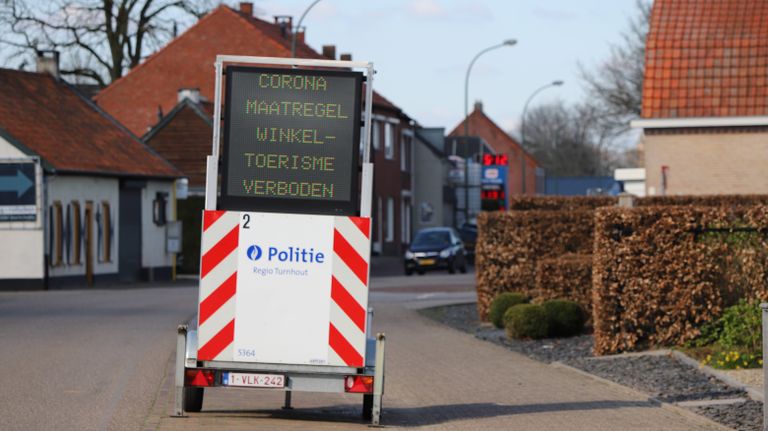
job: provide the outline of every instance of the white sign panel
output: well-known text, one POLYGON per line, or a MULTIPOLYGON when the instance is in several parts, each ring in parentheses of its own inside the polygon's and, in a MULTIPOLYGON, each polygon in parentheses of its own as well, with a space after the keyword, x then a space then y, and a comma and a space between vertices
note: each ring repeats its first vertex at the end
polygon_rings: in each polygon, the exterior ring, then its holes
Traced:
POLYGON ((238 361, 271 363, 328 364, 328 335, 331 292, 331 268, 333 252, 333 217, 283 214, 244 213, 240 221, 234 359, 238 361))

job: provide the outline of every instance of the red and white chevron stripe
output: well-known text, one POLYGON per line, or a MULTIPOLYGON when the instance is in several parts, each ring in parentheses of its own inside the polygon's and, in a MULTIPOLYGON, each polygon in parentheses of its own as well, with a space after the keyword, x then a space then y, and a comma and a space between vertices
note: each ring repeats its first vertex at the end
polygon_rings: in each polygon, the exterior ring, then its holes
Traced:
POLYGON ((198 326, 198 360, 209 360, 228 361, 233 359, 233 348, 235 320, 235 303, 237 283, 237 272, 238 264, 237 257, 239 237, 239 213, 234 211, 204 211, 201 253, 198 326))
POLYGON ((331 281, 331 307, 330 312, 328 365, 359 367, 364 366, 366 324, 368 292, 368 285, 370 254, 370 218, 352 217, 334 217, 332 276, 331 281))

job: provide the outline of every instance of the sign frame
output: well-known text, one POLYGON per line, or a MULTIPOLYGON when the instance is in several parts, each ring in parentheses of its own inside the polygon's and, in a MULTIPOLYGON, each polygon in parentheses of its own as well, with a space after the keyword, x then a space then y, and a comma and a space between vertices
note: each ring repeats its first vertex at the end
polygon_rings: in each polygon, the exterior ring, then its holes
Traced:
MULTIPOLYGON (((371 128, 374 68, 372 62, 362 61, 324 60, 293 58, 263 57, 228 55, 217 55, 214 65, 215 71, 214 117, 213 126, 212 154, 207 157, 206 169, 205 210, 229 209, 219 207, 218 202, 219 163, 220 161, 222 105, 222 81, 224 74, 224 64, 270 66, 322 68, 331 70, 335 69, 345 71, 360 70, 364 71, 365 95, 363 111, 361 115, 363 130, 362 172, 359 176, 360 180, 360 198, 359 205, 355 204, 358 209, 357 215, 364 217, 371 217, 371 210, 373 179, 373 165, 370 161, 371 137, 371 128)), ((240 211, 254 211, 254 207, 240 209, 240 211)), ((353 195, 353 201, 358 197, 353 195)))
MULTIPOLYGON (((23 164, 29 164, 33 166, 33 178, 26 177, 32 182, 31 188, 34 188, 34 204, 28 205, 35 207, 34 213, 24 213, 24 217, 14 218, 13 216, 7 217, 0 215, 0 230, 15 229, 37 229, 41 227, 43 223, 43 205, 42 198, 43 192, 42 188, 43 184, 42 178, 43 174, 39 156, 29 156, 27 157, 18 157, 0 158, 0 164, 4 165, 23 164)), ((15 205, 2 205, 6 207, 15 205)))
MULTIPOLYGON (((338 215, 356 215, 359 209, 358 192, 360 148, 360 128, 362 88, 363 76, 361 72, 334 70, 302 69, 300 74, 311 76, 332 76, 354 78, 353 115, 352 122, 353 126, 352 153, 349 182, 350 194, 349 199, 344 201, 292 198, 264 197, 247 197, 230 194, 228 181, 231 131, 230 111, 228 103, 223 116, 224 130, 222 143, 221 164, 221 193, 218 200, 220 209, 244 211, 252 211, 338 215), (301 212, 296 211, 297 206, 305 210, 301 212)), ((251 67, 236 65, 226 66, 224 73, 226 77, 225 100, 228 101, 232 94, 233 73, 252 72, 295 73, 295 69, 286 69, 262 67, 251 67)))

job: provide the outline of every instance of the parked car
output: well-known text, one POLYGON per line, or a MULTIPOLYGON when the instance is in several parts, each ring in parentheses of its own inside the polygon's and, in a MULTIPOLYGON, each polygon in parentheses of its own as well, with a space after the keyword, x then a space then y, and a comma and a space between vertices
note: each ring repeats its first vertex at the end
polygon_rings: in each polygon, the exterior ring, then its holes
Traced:
POLYGON ((411 275, 415 271, 422 275, 428 270, 439 269, 447 269, 449 273, 454 273, 457 269, 463 273, 467 272, 467 260, 464 246, 457 231, 449 227, 439 227, 423 229, 417 232, 404 256, 405 275, 411 275))
POLYGON ((474 262, 476 242, 478 233, 477 225, 474 219, 469 222, 463 223, 459 228, 459 234, 461 239, 465 246, 467 257, 470 262, 474 262))

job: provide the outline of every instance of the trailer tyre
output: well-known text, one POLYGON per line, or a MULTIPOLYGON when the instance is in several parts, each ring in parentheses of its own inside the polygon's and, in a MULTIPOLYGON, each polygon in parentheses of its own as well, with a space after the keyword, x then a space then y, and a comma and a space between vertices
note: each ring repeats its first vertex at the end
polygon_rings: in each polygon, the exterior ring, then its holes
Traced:
POLYGON ((364 420, 371 420, 373 413, 373 395, 363 395, 363 402, 362 415, 364 420))
POLYGON ((203 401, 204 395, 204 388, 192 387, 185 387, 183 401, 184 411, 189 412, 200 412, 202 408, 203 401))

